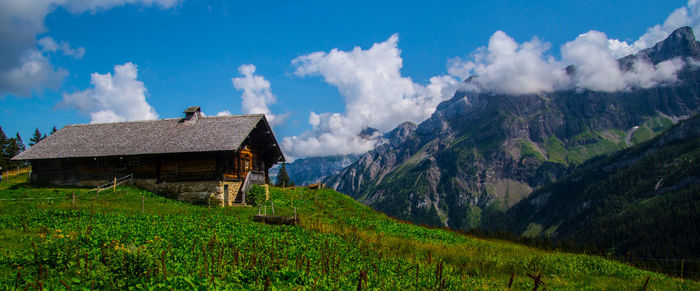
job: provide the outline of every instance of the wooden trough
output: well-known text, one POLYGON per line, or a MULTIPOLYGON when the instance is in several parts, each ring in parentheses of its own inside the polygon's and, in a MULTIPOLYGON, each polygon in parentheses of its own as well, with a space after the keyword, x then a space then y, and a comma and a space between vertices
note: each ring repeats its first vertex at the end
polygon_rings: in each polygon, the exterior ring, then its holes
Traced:
POLYGON ((272 225, 297 225, 300 223, 300 219, 297 217, 290 217, 280 216, 268 215, 258 214, 260 215, 255 215, 253 218, 254 221, 272 225))

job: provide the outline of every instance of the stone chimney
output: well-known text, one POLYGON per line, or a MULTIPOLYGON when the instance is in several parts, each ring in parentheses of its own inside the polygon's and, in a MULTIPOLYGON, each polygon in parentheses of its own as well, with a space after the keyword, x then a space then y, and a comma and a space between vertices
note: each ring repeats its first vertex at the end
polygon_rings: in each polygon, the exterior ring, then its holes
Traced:
POLYGON ((185 115, 184 122, 187 123, 196 123, 197 121, 201 116, 201 110, 199 106, 191 106, 184 111, 185 115))

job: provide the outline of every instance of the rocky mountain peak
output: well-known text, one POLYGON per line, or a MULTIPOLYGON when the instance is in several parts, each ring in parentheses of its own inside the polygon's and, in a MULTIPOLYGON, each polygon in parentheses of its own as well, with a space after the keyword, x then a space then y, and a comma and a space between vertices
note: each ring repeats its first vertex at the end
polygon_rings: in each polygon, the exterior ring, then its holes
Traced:
POLYGON ((409 121, 402 123, 392 130, 384 135, 384 137, 388 142, 389 144, 393 146, 401 144, 414 134, 417 127, 415 123, 409 121))
POLYGON ((374 128, 370 127, 366 127, 357 135, 360 137, 366 139, 370 139, 374 138, 377 133, 378 135, 378 130, 374 128))
POLYGON ((700 57, 700 43, 696 41, 694 33, 691 27, 685 26, 677 29, 664 40, 656 44, 652 47, 640 51, 635 55, 630 55, 620 60, 624 64, 635 59, 645 59, 654 64, 678 57, 700 57))

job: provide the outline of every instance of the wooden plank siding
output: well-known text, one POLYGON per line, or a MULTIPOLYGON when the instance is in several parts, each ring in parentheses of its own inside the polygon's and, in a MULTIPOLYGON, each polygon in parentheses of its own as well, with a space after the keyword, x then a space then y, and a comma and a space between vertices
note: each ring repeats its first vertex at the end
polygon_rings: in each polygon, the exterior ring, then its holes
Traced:
MULTIPOLYGON (((92 186, 110 181, 116 177, 121 177, 134 173, 134 179, 154 179, 158 182, 215 181, 223 180, 223 173, 236 173, 229 181, 242 181, 245 177, 245 171, 241 169, 244 164, 237 151, 225 152, 189 153, 114 157, 51 159, 33 161, 32 181, 45 184, 92 186)), ((251 151, 253 155, 252 164, 254 170, 267 172, 271 165, 266 165, 259 159, 256 151, 251 151)))

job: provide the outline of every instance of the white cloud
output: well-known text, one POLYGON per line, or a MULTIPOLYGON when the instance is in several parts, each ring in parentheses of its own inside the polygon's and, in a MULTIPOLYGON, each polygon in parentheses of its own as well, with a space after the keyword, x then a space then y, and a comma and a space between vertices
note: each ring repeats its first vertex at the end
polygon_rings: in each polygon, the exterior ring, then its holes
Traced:
POLYGON ((473 89, 506 94, 530 94, 545 91, 552 91, 562 87, 567 81, 566 73, 561 69, 561 64, 545 53, 549 48, 549 44, 534 38, 530 41, 519 44, 502 31, 497 31, 491 37, 487 48, 478 49, 473 55, 473 61, 464 61, 460 59, 454 59, 450 61, 451 65, 448 72, 463 79, 471 75, 478 75, 477 80, 471 84, 478 86, 473 89))
POLYGON ((91 82, 92 88, 70 94, 66 93, 63 94, 63 100, 60 104, 66 106, 71 107, 90 115, 92 123, 115 122, 119 121, 148 120, 157 119, 158 115, 146 100, 147 96, 147 91, 143 83, 137 79, 137 66, 129 62, 123 65, 116 65, 114 68, 114 76, 110 73, 103 74, 95 73, 91 74, 91 82))
POLYGON ((231 78, 231 80, 236 90, 243 91, 241 96, 242 102, 242 110, 247 114, 265 114, 268 121, 271 125, 281 124, 287 116, 286 114, 280 115, 272 114, 269 108, 269 105, 276 103, 276 98, 272 93, 270 83, 263 76, 255 75, 256 67, 251 64, 240 65, 238 70, 242 77, 231 78))
POLYGON ((368 126, 384 132, 405 121, 421 122, 430 116, 439 102, 451 97, 454 92, 453 86, 459 82, 450 76, 440 76, 431 78, 427 86, 415 83, 410 78, 401 76, 402 60, 398 46, 398 35, 393 35, 384 42, 374 44, 371 48, 364 50, 358 46, 350 51, 334 49, 329 52, 315 52, 298 57, 292 61, 297 76, 320 76, 327 83, 336 87, 344 99, 346 110, 342 113, 310 113, 309 119, 312 129, 298 136, 284 138, 283 146, 287 155, 295 157, 310 156, 321 156, 365 152, 375 146, 376 140, 362 138, 357 135, 368 126))
POLYGON ((85 55, 85 50, 82 46, 75 49, 72 48, 68 42, 62 41, 56 42, 53 38, 49 37, 42 37, 38 42, 39 46, 41 46, 43 52, 51 52, 62 51, 63 55, 70 56, 76 59, 80 59, 85 55))
POLYGON ((219 112, 215 115, 218 116, 228 116, 232 115, 230 111, 229 110, 226 110, 219 112))
POLYGON ((65 69, 56 68, 43 53, 60 50, 63 54, 78 58, 82 57, 86 49, 79 47, 73 50, 67 42, 57 42, 50 38, 42 38, 42 43, 37 43, 36 39, 38 35, 45 32, 44 21, 46 16, 54 11, 55 7, 62 6, 71 12, 78 14, 88 11, 93 12, 131 3, 149 6, 154 5, 164 8, 170 8, 177 4, 178 0, 19 0, 0 0, 0 96, 11 94, 18 96, 30 96, 33 91, 40 91, 44 88, 58 88, 67 73, 65 69), (42 51, 38 49, 37 45, 42 46, 42 51))
POLYGON ((676 82, 676 75, 685 63, 679 59, 670 60, 654 65, 642 60, 635 60, 630 70, 622 70, 613 53, 609 48, 609 40, 604 33, 596 31, 590 31, 580 35, 574 40, 563 45, 561 51, 564 62, 576 65, 576 70, 572 77, 572 85, 576 87, 605 92, 612 92, 629 89, 634 87, 641 88, 647 88, 662 84, 676 82))
POLYGON ((58 0, 61 4, 65 6, 67 10, 73 13, 81 13, 89 11, 89 12, 94 13, 100 10, 106 10, 127 4, 138 4, 146 6, 151 6, 155 5, 167 9, 175 6, 181 1, 177 0, 58 0))
POLYGON ((700 30, 700 5, 697 0, 690 0, 686 7, 679 8, 669 15, 663 24, 650 27, 645 34, 631 44, 615 39, 609 39, 605 33, 592 30, 582 34, 572 41, 568 42, 561 47, 562 60, 557 60, 545 53, 549 50, 549 44, 541 42, 536 38, 530 41, 519 44, 503 32, 498 31, 492 35, 487 48, 479 48, 466 60, 455 58, 448 61, 448 72, 452 75, 464 79, 472 75, 479 76, 467 85, 467 89, 508 94, 528 94, 542 92, 550 92, 558 89, 579 88, 608 92, 638 88, 646 88, 676 82, 678 72, 685 64, 685 60, 675 59, 654 65, 642 60, 636 60, 628 70, 621 69, 617 59, 650 47, 665 38, 676 29, 682 26, 692 26, 695 32, 700 30), (572 64, 577 67, 572 76, 565 74, 564 67, 572 64))
POLYGON ((43 88, 58 89, 64 77, 68 75, 67 71, 63 69, 53 67, 49 60, 38 51, 34 49, 26 50, 19 60, 18 64, 6 69, 0 73, 0 92, 6 92, 18 95, 26 96, 31 94, 32 89, 39 90, 43 88))

